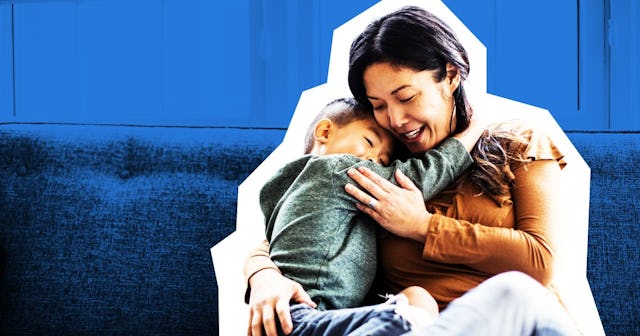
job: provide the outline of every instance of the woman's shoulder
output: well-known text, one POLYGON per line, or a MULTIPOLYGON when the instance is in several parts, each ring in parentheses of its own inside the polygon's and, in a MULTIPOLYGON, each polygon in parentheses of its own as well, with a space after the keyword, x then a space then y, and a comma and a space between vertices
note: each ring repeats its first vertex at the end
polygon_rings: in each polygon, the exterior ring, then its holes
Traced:
POLYGON ((553 135, 545 129, 545 127, 537 123, 520 119, 513 119, 494 124, 489 131, 499 137, 505 137, 511 140, 505 149, 512 154, 520 156, 522 159, 534 161, 537 160, 556 160, 561 162, 565 156, 561 149, 557 146, 557 141, 553 139, 553 135))
POLYGON ((477 94, 473 96, 473 108, 474 118, 477 114, 481 119, 488 120, 493 123, 491 128, 497 132, 501 132, 504 135, 510 134, 522 139, 526 142, 527 146, 521 149, 526 156, 533 159, 552 158, 557 158, 558 153, 557 144, 563 142, 558 137, 559 126, 556 124, 548 124, 553 122, 553 118, 549 118, 548 111, 532 106, 524 104, 490 94, 477 94))
POLYGON ((472 153, 476 168, 470 172, 470 178, 479 186, 492 195, 508 195, 510 186, 515 181, 515 171, 537 160, 556 160, 563 168, 565 164, 563 153, 552 138, 544 129, 524 120, 518 120, 514 119, 491 124, 485 131, 478 141, 472 153))

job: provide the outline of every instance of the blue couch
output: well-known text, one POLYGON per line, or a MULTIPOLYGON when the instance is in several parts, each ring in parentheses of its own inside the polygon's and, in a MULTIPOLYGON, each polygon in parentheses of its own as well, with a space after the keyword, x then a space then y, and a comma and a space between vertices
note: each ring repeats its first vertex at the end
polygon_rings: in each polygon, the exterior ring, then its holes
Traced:
MULTIPOLYGON (((218 335, 217 285, 209 249, 235 230, 237 186, 279 145, 286 130, 262 129, 108 126, 32 124, 2 124, 0 132, 0 334, 83 334, 172 334, 218 335)), ((640 157, 640 133, 577 132, 567 134, 592 169, 588 265, 587 274, 607 335, 640 335, 640 281, 636 278, 640 271, 640 229, 638 225, 640 184, 635 163, 640 157)))

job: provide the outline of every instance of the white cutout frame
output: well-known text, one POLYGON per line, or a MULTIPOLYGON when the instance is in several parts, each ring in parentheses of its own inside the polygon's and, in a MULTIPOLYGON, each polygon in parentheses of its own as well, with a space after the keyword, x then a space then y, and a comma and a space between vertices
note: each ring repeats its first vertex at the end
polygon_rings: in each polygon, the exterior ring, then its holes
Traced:
POLYGON ((567 165, 563 172, 565 186, 557 189, 565 191, 566 225, 558 229, 557 235, 561 244, 557 247, 554 283, 566 307, 585 335, 605 335, 586 275, 589 201, 590 169, 560 127, 547 110, 492 95, 487 93, 486 48, 440 0, 383 0, 334 30, 327 83, 305 91, 301 95, 283 142, 265 160, 238 188, 236 231, 210 249, 218 286, 219 335, 246 335, 248 324, 248 307, 244 302, 245 283, 243 273, 244 261, 248 254, 264 237, 264 219, 259 206, 258 196, 261 187, 281 166, 302 154, 305 131, 317 112, 328 102, 338 97, 351 96, 347 82, 349 48, 353 40, 372 20, 406 5, 420 6, 440 17, 457 33, 458 37, 469 53, 471 68, 465 87, 476 112, 495 120, 520 119, 542 126, 566 155, 567 165))

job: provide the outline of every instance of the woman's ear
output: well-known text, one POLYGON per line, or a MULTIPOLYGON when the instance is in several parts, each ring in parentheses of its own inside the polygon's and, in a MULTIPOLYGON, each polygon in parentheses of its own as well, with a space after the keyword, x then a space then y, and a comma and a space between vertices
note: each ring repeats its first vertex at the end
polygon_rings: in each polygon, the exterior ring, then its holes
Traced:
POLYGON ((446 67, 446 83, 449 87, 450 92, 452 95, 454 91, 459 87, 461 79, 460 72, 458 68, 452 64, 447 62, 446 67))
POLYGON ((316 123, 314 131, 314 135, 315 141, 317 141, 323 144, 327 143, 331 134, 332 123, 331 120, 327 119, 321 119, 316 123))

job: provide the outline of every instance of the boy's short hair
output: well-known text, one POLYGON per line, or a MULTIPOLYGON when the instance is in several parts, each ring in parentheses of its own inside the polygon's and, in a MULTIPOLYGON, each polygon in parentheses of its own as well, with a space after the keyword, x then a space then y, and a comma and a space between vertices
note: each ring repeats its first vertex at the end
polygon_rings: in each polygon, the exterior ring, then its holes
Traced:
POLYGON ((373 113, 364 105, 360 103, 353 98, 338 98, 328 103, 318 114, 308 128, 305 138, 305 154, 309 154, 313 148, 315 139, 314 132, 316 125, 321 119, 328 119, 339 126, 343 126, 350 123, 358 120, 371 119, 373 118, 373 113))

